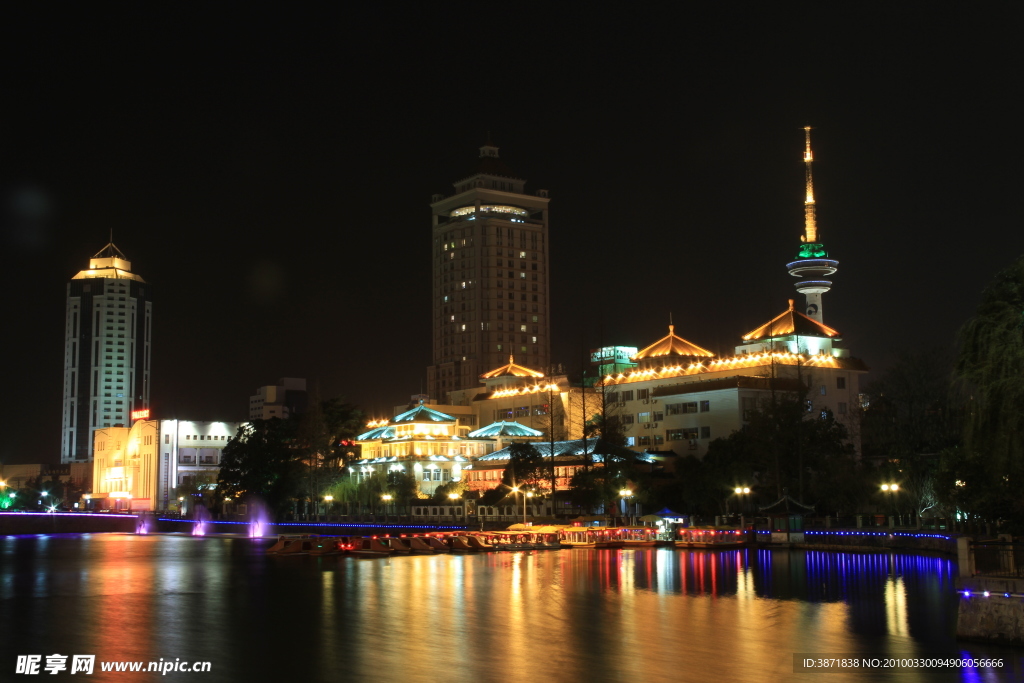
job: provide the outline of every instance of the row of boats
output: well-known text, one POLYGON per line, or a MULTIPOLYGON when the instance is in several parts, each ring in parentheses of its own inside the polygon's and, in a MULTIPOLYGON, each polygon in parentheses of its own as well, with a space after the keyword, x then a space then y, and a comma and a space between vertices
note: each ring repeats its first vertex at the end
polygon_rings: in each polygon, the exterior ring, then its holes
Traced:
POLYGON ((310 555, 319 556, 348 554, 353 556, 382 557, 395 555, 537 550, 555 550, 565 548, 599 548, 666 547, 724 549, 746 545, 746 536, 738 530, 706 529, 680 529, 679 538, 664 538, 667 534, 652 527, 586 527, 553 525, 538 527, 513 526, 504 531, 480 532, 461 531, 414 534, 359 536, 281 535, 267 553, 273 555, 287 556, 310 555))

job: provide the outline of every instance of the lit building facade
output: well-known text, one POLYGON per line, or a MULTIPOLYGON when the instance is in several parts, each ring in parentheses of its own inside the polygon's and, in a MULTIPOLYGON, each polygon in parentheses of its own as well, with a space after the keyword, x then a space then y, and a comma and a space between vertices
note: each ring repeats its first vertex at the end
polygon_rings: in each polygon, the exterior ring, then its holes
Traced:
POLYGON ((547 368, 550 362, 548 195, 543 189, 530 196, 524 192, 525 182, 498 160, 498 147, 488 144, 481 147, 477 172, 455 183, 454 196, 434 195, 432 203, 432 307, 433 311, 432 364, 428 369, 428 394, 438 401, 448 392, 477 387, 478 378, 486 369, 496 367, 512 352, 528 366, 547 368))
POLYGON ((176 509, 179 505, 174 490, 180 486, 215 484, 219 472, 223 447, 236 434, 241 423, 235 422, 139 419, 129 427, 103 427, 94 432, 93 488, 89 496, 89 506, 94 509, 127 509, 149 511, 176 509))
POLYGON ((636 353, 636 367, 626 372, 606 375, 597 388, 606 403, 610 416, 621 424, 629 448, 638 451, 673 451, 678 455, 704 456, 712 439, 726 436, 743 427, 748 417, 776 392, 806 393, 808 413, 820 414, 827 410, 850 429, 851 439, 859 453, 859 440, 854 413, 857 406, 858 376, 868 371, 862 362, 836 346, 840 333, 795 310, 791 299, 787 310, 744 336, 733 357, 717 358, 712 353, 677 336, 671 325, 667 336, 636 353))
POLYGON ((129 424, 132 411, 149 409, 152 330, 151 287, 137 274, 132 272, 132 264, 111 241, 89 261, 89 267, 75 275, 67 286, 65 337, 61 463, 88 462, 92 457, 94 429, 129 424))

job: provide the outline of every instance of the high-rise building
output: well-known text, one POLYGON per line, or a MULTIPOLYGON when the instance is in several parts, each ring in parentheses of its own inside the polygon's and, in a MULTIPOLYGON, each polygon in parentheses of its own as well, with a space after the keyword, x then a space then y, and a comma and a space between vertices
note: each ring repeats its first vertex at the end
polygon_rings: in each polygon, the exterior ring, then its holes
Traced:
POLYGON ((276 418, 286 419, 293 415, 304 412, 307 408, 308 398, 306 380, 298 378, 281 378, 276 385, 269 385, 258 388, 255 394, 249 397, 249 420, 276 418))
POLYGON ((832 283, 824 278, 835 273, 839 265, 837 261, 828 258, 828 254, 821 242, 816 220, 816 205, 813 188, 812 168, 813 156, 810 143, 810 134, 811 126, 806 126, 805 131, 805 150, 804 154, 805 174, 805 224, 797 259, 786 266, 791 276, 802 278, 795 285, 796 289, 806 297, 805 313, 819 323, 823 323, 822 306, 822 294, 829 291, 832 283))
POLYGON ((509 355, 528 367, 547 369, 550 362, 548 195, 543 189, 530 196, 523 191, 525 183, 498 158, 498 147, 489 143, 481 147, 476 172, 454 183, 454 196, 434 195, 431 206, 433 217, 433 276, 432 280, 433 342, 432 364, 428 369, 428 396, 444 403, 447 392, 478 387, 481 373, 508 362, 509 355))
POLYGON ((152 308, 150 287, 139 275, 132 272, 130 262, 112 241, 90 259, 88 269, 78 272, 67 285, 61 461, 65 464, 92 460, 93 430, 131 423, 132 412, 149 409, 152 326, 152 308))

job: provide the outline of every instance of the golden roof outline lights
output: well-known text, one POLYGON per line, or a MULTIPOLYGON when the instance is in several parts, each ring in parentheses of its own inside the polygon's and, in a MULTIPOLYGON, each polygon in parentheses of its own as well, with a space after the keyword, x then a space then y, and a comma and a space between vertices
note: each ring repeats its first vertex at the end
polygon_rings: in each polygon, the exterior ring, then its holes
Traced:
POLYGON ((662 366, 658 368, 647 368, 613 376, 606 376, 600 383, 606 385, 625 384, 656 379, 694 375, 705 373, 775 364, 782 365, 802 365, 812 367, 823 367, 838 368, 839 363, 835 356, 827 354, 809 355, 787 352, 764 352, 755 354, 746 354, 725 358, 720 358, 694 363, 662 366))
POLYGON ((674 324, 668 324, 668 335, 641 350, 632 359, 637 360, 646 358, 672 355, 687 356, 714 357, 715 354, 680 337, 674 333, 674 324))
POLYGON ((527 386, 502 389, 493 392, 487 397, 490 399, 533 394, 544 392, 559 392, 561 391, 557 384, 551 384, 544 385, 536 384, 527 386))
POLYGON ((791 336, 800 336, 823 337, 835 339, 840 337, 840 333, 836 330, 821 323, 806 315, 795 310, 793 299, 789 299, 789 308, 771 320, 743 336, 743 341, 754 341, 791 336))
POLYGON ((487 372, 480 375, 480 379, 492 379, 503 376, 526 377, 540 378, 544 377, 544 373, 533 370, 524 366, 518 365, 514 362, 514 355, 510 354, 508 364, 487 372))

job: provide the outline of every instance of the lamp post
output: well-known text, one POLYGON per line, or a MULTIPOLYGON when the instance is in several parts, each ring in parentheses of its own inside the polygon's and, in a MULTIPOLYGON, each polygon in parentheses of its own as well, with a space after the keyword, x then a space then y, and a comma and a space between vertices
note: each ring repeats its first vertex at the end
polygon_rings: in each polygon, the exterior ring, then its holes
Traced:
POLYGON ((333 500, 333 495, 325 495, 324 500, 326 504, 326 512, 329 517, 331 507, 333 500))
POLYGON ((179 516, 183 517, 186 513, 186 507, 184 502, 185 498, 183 496, 178 498, 179 504, 179 516))
POLYGON ((744 512, 744 503, 745 501, 743 497, 750 494, 750 487, 736 487, 734 490, 735 495, 739 496, 740 520, 740 527, 742 531, 745 525, 744 512))
POLYGON ((525 528, 527 521, 526 523, 527 510, 527 498, 532 498, 534 494, 532 491, 527 491, 524 496, 524 512, 523 523, 525 528))
MULTIPOLYGON (((625 506, 627 505, 627 499, 632 496, 632 492, 629 488, 624 488, 619 491, 620 498, 623 502, 623 512, 625 516, 627 510, 625 506)), ((627 520, 626 518, 627 525, 631 526, 631 521, 632 515, 627 515, 627 520)))
POLYGON ((450 501, 452 506, 455 506, 457 501, 460 499, 460 494, 452 492, 448 494, 448 498, 450 501))
POLYGON ((383 494, 381 497, 384 503, 384 507, 385 525, 388 521, 388 515, 390 502, 394 497, 390 494, 383 494))
POLYGON ((890 511, 890 528, 894 526, 892 513, 895 511, 894 504, 894 495, 899 491, 899 485, 895 483, 890 484, 882 484, 881 489, 888 497, 890 511))

